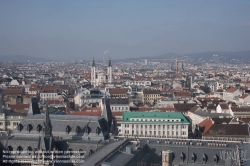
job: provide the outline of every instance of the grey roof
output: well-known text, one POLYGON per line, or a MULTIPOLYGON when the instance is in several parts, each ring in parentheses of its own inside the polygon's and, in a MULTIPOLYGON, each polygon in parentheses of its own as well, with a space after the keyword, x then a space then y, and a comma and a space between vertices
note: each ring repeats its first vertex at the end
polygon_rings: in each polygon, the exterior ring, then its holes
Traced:
MULTIPOLYGON (((157 139, 150 139, 148 143, 146 139, 138 139, 139 145, 138 151, 134 148, 136 147, 132 147, 132 153, 127 153, 125 148, 128 146, 133 146, 133 143, 129 142, 124 146, 118 147, 116 151, 106 157, 104 160, 100 161, 98 165, 101 163, 108 165, 114 165, 118 166, 121 165, 136 166, 137 163, 141 163, 145 162, 148 164, 151 162, 156 162, 161 164, 162 159, 161 152, 167 150, 172 150, 172 157, 173 165, 222 165, 231 166, 236 161, 231 158, 228 159, 224 153, 228 153, 236 152, 237 144, 244 148, 249 149, 250 148, 250 144, 243 144, 240 142, 213 142, 219 145, 217 146, 211 146, 208 144, 212 141, 200 140, 184 140, 168 139, 166 143, 165 140, 161 139, 160 138, 159 143, 157 139), (182 144, 182 142, 186 142, 186 144, 182 144), (216 157, 217 161, 213 161, 216 157), (227 146, 221 146, 225 144, 227 146), (192 145, 189 143, 192 142, 192 145)), ((95 155, 98 156, 102 153, 95 155)))
POLYGON ((79 165, 79 166, 94 165, 100 161, 105 157, 108 155, 109 155, 120 146, 124 144, 125 142, 126 144, 126 140, 118 140, 120 141, 115 141, 108 144, 104 147, 100 149, 93 155, 86 159, 85 163, 79 165))
POLYGON ((110 105, 115 104, 129 104, 129 99, 127 98, 110 98, 109 101, 110 105))
MULTIPOLYGON (((103 138, 103 139, 107 139, 108 135, 108 128, 107 123, 105 119, 100 117, 83 116, 67 115, 49 115, 52 127, 52 133, 54 137, 76 138, 80 139, 81 138, 86 137, 87 140, 90 136, 96 139, 103 138), (85 130, 87 129, 88 131, 85 130)), ((45 115, 37 114, 38 115, 29 116, 25 117, 19 124, 21 127, 21 131, 19 131, 17 127, 13 132, 14 135, 22 135, 26 134, 31 135, 37 135, 42 133, 42 130, 38 131, 37 132, 37 128, 40 124, 40 128, 43 128, 45 123, 45 115), (30 131, 26 130, 28 125, 31 125, 31 129, 30 131)))
POLYGON ((232 115, 228 113, 229 114, 225 113, 211 113, 210 111, 206 111, 199 109, 201 110, 197 110, 194 112, 193 113, 203 117, 218 118, 219 116, 228 117, 232 117, 232 115))

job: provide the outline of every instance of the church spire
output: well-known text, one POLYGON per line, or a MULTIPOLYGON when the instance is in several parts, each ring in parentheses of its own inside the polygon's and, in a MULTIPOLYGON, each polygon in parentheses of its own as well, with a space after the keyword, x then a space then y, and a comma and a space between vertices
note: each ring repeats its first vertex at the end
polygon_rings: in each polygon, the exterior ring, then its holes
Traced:
POLYGON ((92 68, 93 67, 95 67, 95 60, 93 56, 92 68))
POLYGON ((111 62, 111 58, 109 56, 109 62, 108 66, 111 67, 112 67, 111 62))
POLYGON ((48 103, 46 103, 46 107, 45 118, 45 124, 49 126, 50 122, 49 115, 48 103))

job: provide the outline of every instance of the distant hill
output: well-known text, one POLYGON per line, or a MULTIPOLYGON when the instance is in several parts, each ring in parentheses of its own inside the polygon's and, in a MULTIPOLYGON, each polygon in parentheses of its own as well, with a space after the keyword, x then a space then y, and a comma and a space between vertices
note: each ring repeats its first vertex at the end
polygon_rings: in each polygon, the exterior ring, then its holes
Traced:
POLYGON ((243 60, 250 61, 250 51, 245 51, 229 52, 216 51, 212 52, 213 51, 209 52, 204 52, 188 54, 185 55, 191 58, 197 59, 198 58, 202 58, 207 60, 212 58, 214 54, 215 55, 218 55, 218 57, 222 57, 227 60, 237 59, 238 60, 243 60))
POLYGON ((29 60, 31 62, 47 62, 56 61, 54 60, 53 60, 45 58, 36 57, 23 55, 16 55, 12 56, 6 55, 0 55, 0 62, 6 62, 10 61, 15 62, 27 62, 29 60))

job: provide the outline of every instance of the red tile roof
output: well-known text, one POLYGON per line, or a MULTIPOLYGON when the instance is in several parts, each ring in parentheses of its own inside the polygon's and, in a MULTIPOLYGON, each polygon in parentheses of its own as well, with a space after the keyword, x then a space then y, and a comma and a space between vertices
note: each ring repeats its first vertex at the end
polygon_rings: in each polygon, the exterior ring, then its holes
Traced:
POLYGON ((21 110, 28 109, 29 108, 29 104, 9 104, 8 107, 13 110, 21 110))
POLYGON ((228 91, 226 92, 233 93, 239 89, 235 88, 230 88, 226 90, 228 91))
POLYGON ((113 89, 109 89, 109 93, 112 94, 126 94, 127 90, 126 92, 126 89, 122 88, 111 88, 113 89))
POLYGON ((200 130, 203 136, 212 126, 213 124, 213 121, 210 119, 207 118, 205 119, 200 123, 199 124, 200 130))
POLYGON ((227 104, 220 104, 222 110, 223 109, 229 109, 229 105, 227 104))
POLYGON ((123 114, 123 112, 112 112, 112 116, 122 116, 123 114))
POLYGON ((90 116, 101 116, 101 112, 96 111, 98 112, 94 112, 80 111, 77 111, 73 112, 67 112, 66 115, 75 115, 90 116))
POLYGON ((248 94, 244 94, 239 98, 244 99, 250 95, 248 94))

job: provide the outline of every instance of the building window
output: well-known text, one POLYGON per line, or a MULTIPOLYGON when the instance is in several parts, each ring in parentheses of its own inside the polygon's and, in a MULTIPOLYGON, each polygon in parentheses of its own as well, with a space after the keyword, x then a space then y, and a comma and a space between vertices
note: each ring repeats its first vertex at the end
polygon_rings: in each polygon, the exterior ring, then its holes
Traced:
POLYGON ((163 137, 165 135, 165 131, 163 131, 163 137))
POLYGON ((174 136, 174 131, 172 131, 172 136, 174 136))
POLYGON ((176 131, 176 136, 178 136, 178 131, 176 131))
POLYGON ((174 125, 172 125, 172 130, 174 130, 174 125))
POLYGON ((169 125, 167 125, 167 129, 169 129, 169 125))
POLYGON ((178 129, 178 125, 176 125, 176 129, 178 129))
POLYGON ((159 126, 158 124, 158 130, 162 129, 161 128, 160 124, 159 126))

